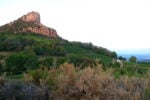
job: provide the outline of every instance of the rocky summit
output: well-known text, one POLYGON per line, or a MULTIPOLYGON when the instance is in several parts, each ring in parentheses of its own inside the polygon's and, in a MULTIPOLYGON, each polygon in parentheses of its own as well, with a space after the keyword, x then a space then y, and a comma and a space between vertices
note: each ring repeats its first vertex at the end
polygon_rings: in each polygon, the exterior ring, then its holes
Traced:
POLYGON ((0 27, 0 32, 4 32, 19 33, 25 33, 30 32, 43 35, 49 37, 54 37, 52 38, 58 37, 56 30, 52 28, 47 27, 41 23, 40 18, 40 14, 37 12, 33 11, 31 12, 30 12, 25 15, 24 15, 18 19, 14 21, 4 25, 0 27))
POLYGON ((35 23, 40 24, 40 14, 37 12, 31 11, 33 12, 30 12, 25 15, 21 17, 22 20, 26 22, 37 22, 35 23))

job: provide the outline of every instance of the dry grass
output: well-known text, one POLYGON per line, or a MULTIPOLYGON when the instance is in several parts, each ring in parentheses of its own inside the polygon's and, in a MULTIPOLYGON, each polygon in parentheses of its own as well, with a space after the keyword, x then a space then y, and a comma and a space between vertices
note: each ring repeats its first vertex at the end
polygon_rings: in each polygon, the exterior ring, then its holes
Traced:
POLYGON ((52 99, 57 100, 150 100, 150 75, 147 75, 147 78, 138 78, 134 77, 122 76, 121 78, 117 79, 113 76, 113 69, 110 69, 106 71, 103 70, 101 65, 98 65, 94 67, 87 67, 83 69, 77 69, 71 64, 66 63, 61 66, 61 67, 57 69, 46 70, 39 70, 34 74, 35 78, 31 74, 27 74, 25 78, 26 80, 34 82, 36 80, 40 83, 40 87, 49 86, 51 90, 49 95, 51 95, 51 96, 50 100, 52 99), (48 72, 48 76, 45 76, 44 72, 48 72))
POLYGON ((147 85, 148 80, 140 78, 133 78, 135 77, 130 78, 126 76, 119 79, 115 79, 110 72, 106 72, 102 70, 101 66, 98 66, 93 68, 89 67, 82 70, 80 70, 76 71, 73 65, 69 64, 64 64, 60 69, 62 73, 57 78, 57 83, 56 81, 57 87, 57 88, 55 92, 55 97, 54 95, 55 100, 141 100, 143 99, 144 100, 144 92, 147 85))

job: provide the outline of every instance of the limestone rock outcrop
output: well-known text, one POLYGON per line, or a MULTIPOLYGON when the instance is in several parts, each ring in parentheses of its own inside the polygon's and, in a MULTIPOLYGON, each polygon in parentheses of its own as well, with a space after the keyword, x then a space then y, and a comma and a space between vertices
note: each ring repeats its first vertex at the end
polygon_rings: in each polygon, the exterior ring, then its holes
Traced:
POLYGON ((0 27, 0 32, 5 32, 9 31, 7 32, 19 33, 23 32, 24 33, 32 32, 33 33, 40 34, 46 36, 55 38, 58 37, 56 30, 52 28, 46 27, 45 25, 41 24, 40 18, 40 14, 37 12, 34 11, 30 12, 25 15, 24 15, 17 20, 14 21, 8 24, 4 25, 0 27))
POLYGON ((21 17, 22 20, 26 22, 35 22, 40 23, 40 14, 37 12, 31 11, 33 12, 30 12, 25 15, 21 17))

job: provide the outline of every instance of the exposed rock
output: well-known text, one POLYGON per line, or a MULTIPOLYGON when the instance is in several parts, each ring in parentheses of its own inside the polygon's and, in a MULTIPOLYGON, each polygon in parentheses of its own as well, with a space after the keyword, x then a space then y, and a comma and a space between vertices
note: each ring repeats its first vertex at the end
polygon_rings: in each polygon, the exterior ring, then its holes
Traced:
POLYGON ((27 15, 22 16, 21 19, 26 22, 35 22, 40 23, 40 14, 37 12, 32 11, 32 12, 27 13, 27 15))
POLYGON ((40 18, 40 14, 37 12, 32 11, 32 12, 27 13, 27 14, 22 16, 22 17, 17 20, 5 25, 1 26, 0 28, 0 32, 4 32, 8 31, 10 32, 17 33, 24 32, 24 33, 28 32, 32 32, 38 34, 45 35, 43 36, 54 37, 52 38, 58 37, 56 30, 52 28, 47 27, 42 24, 41 25, 40 18))
POLYGON ((51 28, 43 27, 42 26, 40 27, 36 28, 38 27, 32 27, 24 28, 23 27, 22 32, 32 32, 37 33, 50 37, 57 37, 57 33, 56 30, 55 30, 51 28))

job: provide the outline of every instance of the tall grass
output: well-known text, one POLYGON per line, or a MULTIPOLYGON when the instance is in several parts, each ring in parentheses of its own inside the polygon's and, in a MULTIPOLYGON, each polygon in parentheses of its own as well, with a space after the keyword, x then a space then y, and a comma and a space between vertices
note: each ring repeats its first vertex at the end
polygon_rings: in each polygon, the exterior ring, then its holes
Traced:
POLYGON ((148 100, 149 100, 148 96, 150 95, 149 92, 146 96, 144 93, 145 91, 149 86, 149 80, 147 79, 138 78, 132 77, 130 78, 126 76, 122 77, 119 79, 115 79, 111 73, 113 72, 109 71, 104 71, 101 66, 97 66, 92 68, 90 67, 88 67, 84 69, 76 71, 73 65, 68 64, 64 64, 61 68, 62 72, 59 76, 56 83, 57 85, 57 89, 55 92, 55 100, 145 100, 146 97, 147 99, 148 100))

